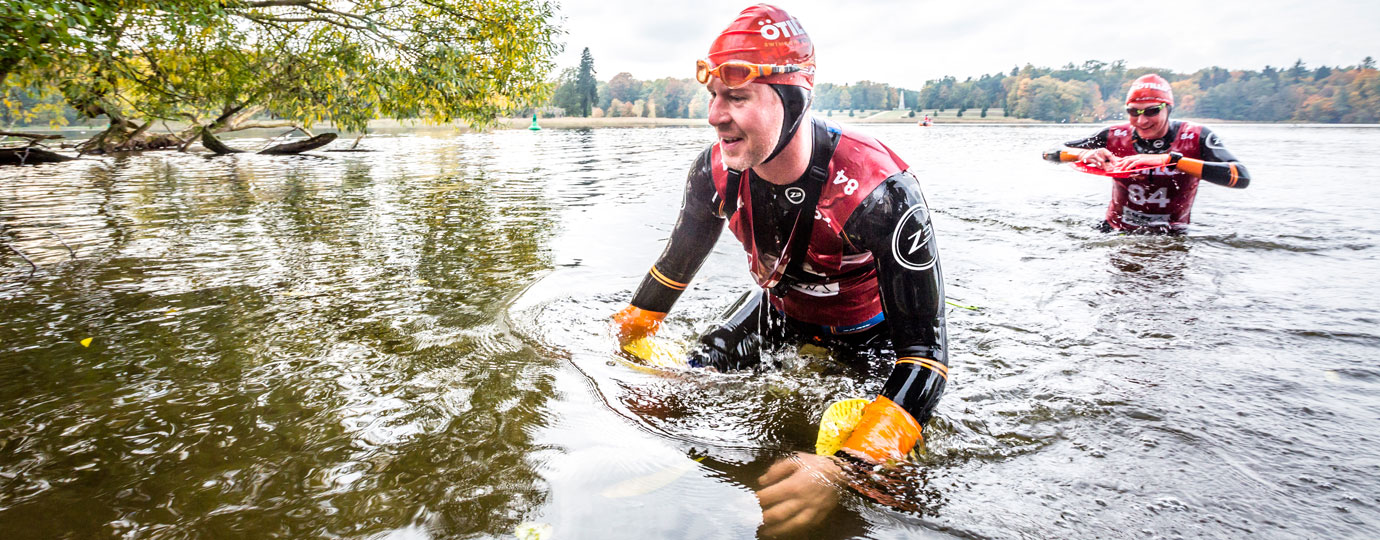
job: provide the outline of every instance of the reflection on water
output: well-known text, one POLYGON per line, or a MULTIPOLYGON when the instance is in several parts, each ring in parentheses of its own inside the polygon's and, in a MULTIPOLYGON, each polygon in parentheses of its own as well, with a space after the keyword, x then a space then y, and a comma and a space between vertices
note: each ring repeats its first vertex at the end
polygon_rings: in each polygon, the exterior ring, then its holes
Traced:
MULTIPOLYGON (((0 171, 0 529, 40 537, 430 537, 509 536, 523 522, 562 538, 752 537, 761 518, 752 490, 772 462, 813 447, 818 417, 833 400, 874 394, 882 380, 821 351, 782 350, 771 371, 727 374, 655 374, 620 364, 606 320, 624 304, 670 234, 687 166, 712 135, 705 129, 612 129, 379 137, 372 153, 268 157, 158 153, 0 171)), ((981 310, 949 310, 953 382, 926 434, 927 451, 914 466, 892 471, 857 470, 832 519, 810 537, 1369 537, 1380 533, 1380 477, 1372 439, 1380 429, 1376 272, 1377 157, 1358 149, 1375 147, 1380 129, 1223 126, 1219 129, 1258 178, 1247 191, 1202 187, 1189 236, 1110 236, 1093 231, 1110 193, 1106 181, 1038 161, 1039 150, 1094 130, 1093 126, 957 127, 864 126, 912 162, 934 211, 951 299, 981 310), (1333 155, 1326 164, 1297 157, 1333 155)), ((672 313, 662 334, 687 340, 751 286, 740 247, 726 237, 672 313)))
POLYGON ((1 530, 31 530, 37 538, 69 530, 80 535, 232 534, 247 537, 361 534, 420 523, 448 535, 510 529, 544 497, 533 464, 543 447, 530 439, 550 395, 551 360, 535 357, 502 324, 503 304, 549 265, 548 243, 554 216, 532 172, 462 159, 454 147, 502 148, 503 140, 394 140, 384 155, 263 159, 255 155, 220 158, 167 154, 101 160, 72 169, 38 168, 9 173, 2 196, 5 234, 41 266, 30 279, 26 267, 7 264, 3 291, 4 351, 0 367, 1 530), (40 233, 51 229, 75 248, 76 260, 40 233), (436 193, 435 186, 456 183, 466 187, 436 193), (90 349, 75 343, 93 337, 90 349))

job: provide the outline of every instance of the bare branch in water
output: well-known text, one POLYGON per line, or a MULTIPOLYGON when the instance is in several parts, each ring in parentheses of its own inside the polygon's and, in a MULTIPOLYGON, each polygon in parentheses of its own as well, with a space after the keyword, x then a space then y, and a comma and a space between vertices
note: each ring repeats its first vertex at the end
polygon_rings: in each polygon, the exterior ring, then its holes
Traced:
POLYGON ((30 259, 21 251, 11 243, 7 242, 4 244, 11 250, 17 254, 29 264, 30 264, 32 268, 31 273, 38 269, 37 265, 30 259))
POLYGON ((62 239, 62 237, 52 230, 48 230, 47 232, 58 240, 69 252, 69 254, 74 261, 78 258, 75 254, 74 250, 62 239))

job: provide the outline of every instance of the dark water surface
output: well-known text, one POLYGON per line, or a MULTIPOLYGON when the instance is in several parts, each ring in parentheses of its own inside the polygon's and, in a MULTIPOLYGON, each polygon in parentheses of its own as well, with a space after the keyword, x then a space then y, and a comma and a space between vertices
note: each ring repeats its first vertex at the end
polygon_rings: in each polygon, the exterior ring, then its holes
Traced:
MULTIPOLYGON (((395 135, 365 140, 379 152, 278 157, 158 153, 0 170, 0 525, 6 538, 512 537, 517 529, 546 531, 546 538, 745 538, 759 526, 755 478, 778 458, 812 448, 818 416, 831 401, 875 393, 881 381, 851 375, 817 354, 782 353, 778 370, 755 374, 651 374, 620 364, 606 320, 626 302, 670 234, 689 162, 713 135, 706 128, 395 135), (4 243, 33 259, 36 272, 4 243)), ((904 511, 849 493, 818 537, 1122 538, 1133 537, 1373 538, 1380 534, 1380 261, 1380 128, 1225 125, 1216 128, 1256 177, 1247 191, 1202 184, 1188 237, 1118 237, 1093 231, 1108 198, 1108 181, 1038 161, 1038 151, 1096 130, 1095 126, 914 127, 864 125, 910 161, 933 208, 949 298, 982 310, 950 309, 951 384, 926 434, 929 452, 896 491, 904 511)), ((676 307, 663 334, 688 339, 751 285, 741 249, 727 236, 676 307)))

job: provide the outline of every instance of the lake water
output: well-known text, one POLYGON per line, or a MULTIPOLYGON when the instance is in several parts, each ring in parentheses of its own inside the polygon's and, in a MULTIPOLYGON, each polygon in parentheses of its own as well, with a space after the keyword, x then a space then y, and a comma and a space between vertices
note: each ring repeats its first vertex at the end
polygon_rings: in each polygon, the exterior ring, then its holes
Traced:
MULTIPOLYGON (((843 374, 826 358, 788 353, 777 370, 753 374, 654 374, 621 364, 606 320, 626 302, 670 234, 689 162, 713 137, 708 127, 450 134, 432 131, 364 140, 375 152, 284 157, 158 153, 0 170, 0 241, 27 255, 37 269, 0 244, 0 528, 7 538, 270 538, 511 538, 518 529, 546 531, 546 538, 751 538, 760 522, 755 480, 775 459, 812 448, 819 415, 834 400, 873 394, 881 382, 843 374)), ((828 523, 808 536, 894 538, 1372 538, 1380 535, 1380 223, 1380 128, 1226 125, 1215 128, 1255 177, 1246 191, 1202 184, 1187 237, 1110 236, 1093 231, 1110 195, 1109 181, 1039 161, 1039 151, 1097 130, 1097 126, 954 126, 862 125, 912 163, 933 211, 949 299, 980 310, 950 308, 951 383, 927 432, 927 453, 891 491, 902 504, 887 507, 848 490, 828 523)), ((742 249, 726 234, 668 320, 663 335, 687 340, 751 285, 742 249)))

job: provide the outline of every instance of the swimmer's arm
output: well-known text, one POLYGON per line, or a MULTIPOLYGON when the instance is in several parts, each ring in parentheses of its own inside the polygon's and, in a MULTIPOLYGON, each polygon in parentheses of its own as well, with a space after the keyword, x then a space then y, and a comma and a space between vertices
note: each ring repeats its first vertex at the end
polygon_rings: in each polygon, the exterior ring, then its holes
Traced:
POLYGON ((1177 169, 1217 185, 1240 189, 1248 187, 1251 179, 1248 171, 1223 144, 1219 137, 1206 127, 1202 128, 1200 150, 1203 159, 1181 158, 1176 162, 1177 169))
POLYGON ((1097 168, 1107 168, 1116 158, 1106 147, 1109 134, 1111 127, 1101 130, 1092 136, 1067 142, 1063 145, 1070 150, 1059 152, 1052 152, 1046 153, 1045 158, 1055 161, 1080 161, 1097 168))
MULTIPOLYGON (((919 429, 931 416, 947 384, 947 355, 943 284, 934 232, 918 181, 907 172, 895 174, 874 190, 845 225, 845 232, 851 243, 872 253, 876 265, 883 308, 897 356, 896 364, 877 400, 868 408, 885 417, 888 409, 903 409, 916 424, 915 440, 902 441, 893 449, 904 454, 920 440, 919 429)), ((897 441, 873 441, 885 445, 897 441)))
POLYGON ((1106 147, 1109 134, 1111 128, 1109 127, 1101 130, 1092 136, 1080 139, 1069 141, 1064 143, 1065 147, 1082 150, 1104 148, 1106 147))
POLYGON ((944 311, 944 292, 937 245, 929 213, 917 180, 908 171, 893 176, 876 188, 844 227, 854 244, 871 252, 876 265, 883 308, 897 356, 897 363, 881 394, 906 409, 921 425, 928 420, 943 391, 947 373, 947 354, 944 311))
POLYGON ((711 168, 711 149, 706 149, 696 160, 687 177, 684 200, 677 223, 663 252, 644 278, 632 300, 631 306, 645 311, 666 314, 693 278, 713 248, 723 228, 725 220, 718 216, 714 202, 715 192, 711 168))

